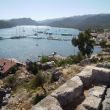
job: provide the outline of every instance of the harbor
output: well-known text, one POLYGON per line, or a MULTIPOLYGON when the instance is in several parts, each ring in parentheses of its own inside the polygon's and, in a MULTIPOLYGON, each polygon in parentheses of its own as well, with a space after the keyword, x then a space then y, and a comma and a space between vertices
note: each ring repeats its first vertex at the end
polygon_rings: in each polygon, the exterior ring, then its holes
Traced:
MULTIPOLYGON (((0 58, 16 58, 16 59, 24 62, 25 61, 28 59, 34 60, 39 58, 37 57, 40 56, 45 55, 49 55, 54 51, 63 56, 68 56, 73 54, 77 54, 78 50, 78 48, 73 46, 71 42, 71 38, 72 40, 73 36, 61 36, 61 33, 69 33, 74 35, 74 36, 78 35, 79 31, 80 30, 75 29, 61 28, 41 27, 31 26, 21 26, 19 27, 9 28, 5 29, 1 29, 0 32, 0 36, 5 40, 0 40, 0 58), (33 35, 38 31, 43 31, 44 33, 38 33, 37 32, 38 36, 33 35), (46 32, 53 33, 52 35, 45 34, 45 31, 46 32), (20 33, 18 33, 19 31, 20 29, 20 33), (25 32, 23 31, 24 29, 25 31, 25 32), (14 37, 16 38, 13 38, 14 37)), ((94 53, 96 53, 100 51, 101 50, 100 47, 95 47, 94 53)))

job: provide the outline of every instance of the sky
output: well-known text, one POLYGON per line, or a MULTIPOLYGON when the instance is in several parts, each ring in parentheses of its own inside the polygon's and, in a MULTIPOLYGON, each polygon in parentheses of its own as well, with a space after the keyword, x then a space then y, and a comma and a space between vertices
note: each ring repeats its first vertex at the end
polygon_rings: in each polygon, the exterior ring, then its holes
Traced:
POLYGON ((110 0, 0 0, 0 19, 4 19, 19 18, 23 18, 23 17, 27 18, 31 18, 35 20, 42 20, 55 18, 66 17, 79 15, 92 14, 109 13, 110 13, 110 0))

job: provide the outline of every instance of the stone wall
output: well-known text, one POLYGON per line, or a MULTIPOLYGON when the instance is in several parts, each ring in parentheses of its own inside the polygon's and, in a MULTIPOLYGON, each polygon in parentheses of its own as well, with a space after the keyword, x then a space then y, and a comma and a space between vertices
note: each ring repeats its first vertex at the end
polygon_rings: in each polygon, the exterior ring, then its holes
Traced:
MULTIPOLYGON (((32 107, 32 110, 65 110, 64 106, 69 106, 70 103, 72 103, 74 104, 76 100, 78 100, 83 94, 85 98, 84 99, 79 106, 79 109, 77 110, 100 110, 100 108, 102 105, 103 98, 105 98, 105 93, 107 88, 110 84, 110 70, 105 68, 100 68, 92 66, 87 66, 84 70, 69 80, 67 82, 57 89, 51 94, 45 98, 40 102, 36 105, 32 107), (89 92, 88 96, 84 95, 85 88, 89 88, 89 92), (96 85, 100 85, 101 86, 96 86, 96 85), (86 104, 86 108, 85 106, 86 104), (90 92, 91 91, 93 92, 90 92)), ((104 106, 103 108, 106 108, 105 105, 107 101, 104 101, 104 106)), ((102 109, 104 110, 106 109, 102 109)))

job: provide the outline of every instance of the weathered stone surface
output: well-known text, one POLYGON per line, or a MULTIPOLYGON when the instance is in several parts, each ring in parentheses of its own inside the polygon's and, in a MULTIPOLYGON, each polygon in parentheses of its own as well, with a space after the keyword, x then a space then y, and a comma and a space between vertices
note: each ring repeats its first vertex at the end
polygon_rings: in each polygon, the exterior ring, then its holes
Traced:
POLYGON ((89 94, 87 95, 91 96, 91 95, 96 97, 103 98, 106 88, 106 86, 102 85, 104 86, 94 86, 93 88, 89 89, 89 94))
POLYGON ((52 74, 52 80, 54 81, 58 81, 62 73, 58 70, 56 69, 52 74))
POLYGON ((81 105, 79 109, 80 110, 99 110, 99 109, 101 105, 101 98, 99 98, 94 96, 90 96, 88 97, 87 97, 81 105))
POLYGON ((91 64, 91 60, 89 58, 82 60, 80 63, 80 65, 90 65, 91 64))
POLYGON ((110 70, 108 69, 103 68, 99 68, 95 67, 97 68, 93 68, 92 73, 92 77, 94 81, 94 82, 107 85, 110 85, 110 70))
POLYGON ((79 77, 77 76, 74 77, 70 80, 69 80, 64 84, 52 93, 51 96, 52 96, 58 99, 62 107, 63 106, 64 106, 73 101, 74 103, 74 100, 80 96, 82 94, 83 90, 83 84, 79 77))
POLYGON ((108 88, 106 94, 106 98, 110 98, 110 88, 108 88))
POLYGON ((47 96, 47 97, 42 100, 42 101, 37 104, 38 105, 33 106, 32 110, 63 110, 60 106, 60 105, 56 98, 55 98, 51 96, 47 96))
POLYGON ((95 66, 100 67, 101 67, 110 69, 110 63, 108 62, 102 62, 104 63, 100 63, 95 66))
POLYGON ((110 88, 108 88, 106 94, 104 102, 103 100, 103 105, 102 110, 110 110, 110 88))
POLYGON ((110 110, 110 98, 106 98, 103 102, 103 106, 102 110, 110 110))
POLYGON ((87 66, 83 71, 76 75, 79 76, 83 83, 85 87, 87 87, 91 85, 92 81, 92 69, 95 67, 91 66, 87 66))

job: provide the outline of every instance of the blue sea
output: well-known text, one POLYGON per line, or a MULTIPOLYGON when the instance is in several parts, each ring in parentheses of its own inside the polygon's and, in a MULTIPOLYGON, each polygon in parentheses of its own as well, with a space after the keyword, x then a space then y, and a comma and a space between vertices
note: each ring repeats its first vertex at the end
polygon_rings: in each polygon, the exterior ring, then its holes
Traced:
MULTIPOLYGON (((34 60, 38 58, 38 56, 47 55, 49 55, 53 53, 53 52, 57 52, 59 54, 63 56, 67 56, 75 54, 78 52, 78 49, 71 44, 71 40, 72 38, 77 36, 78 35, 80 31, 76 29, 64 28, 59 28, 44 26, 17 26, 17 27, 2 29, 0 29, 0 37, 5 38, 7 38, 8 39, 0 40, 0 58, 16 58, 16 59, 21 61, 25 61, 28 59, 34 60), (9 38, 14 37, 17 36, 25 36, 28 38, 16 39, 11 39, 9 38), (51 37, 56 39, 53 40, 51 39, 46 39, 51 37), (63 34, 65 35, 62 35, 63 34)), ((98 47, 95 47, 94 52, 95 53, 97 53, 101 51, 102 50, 98 47)))

